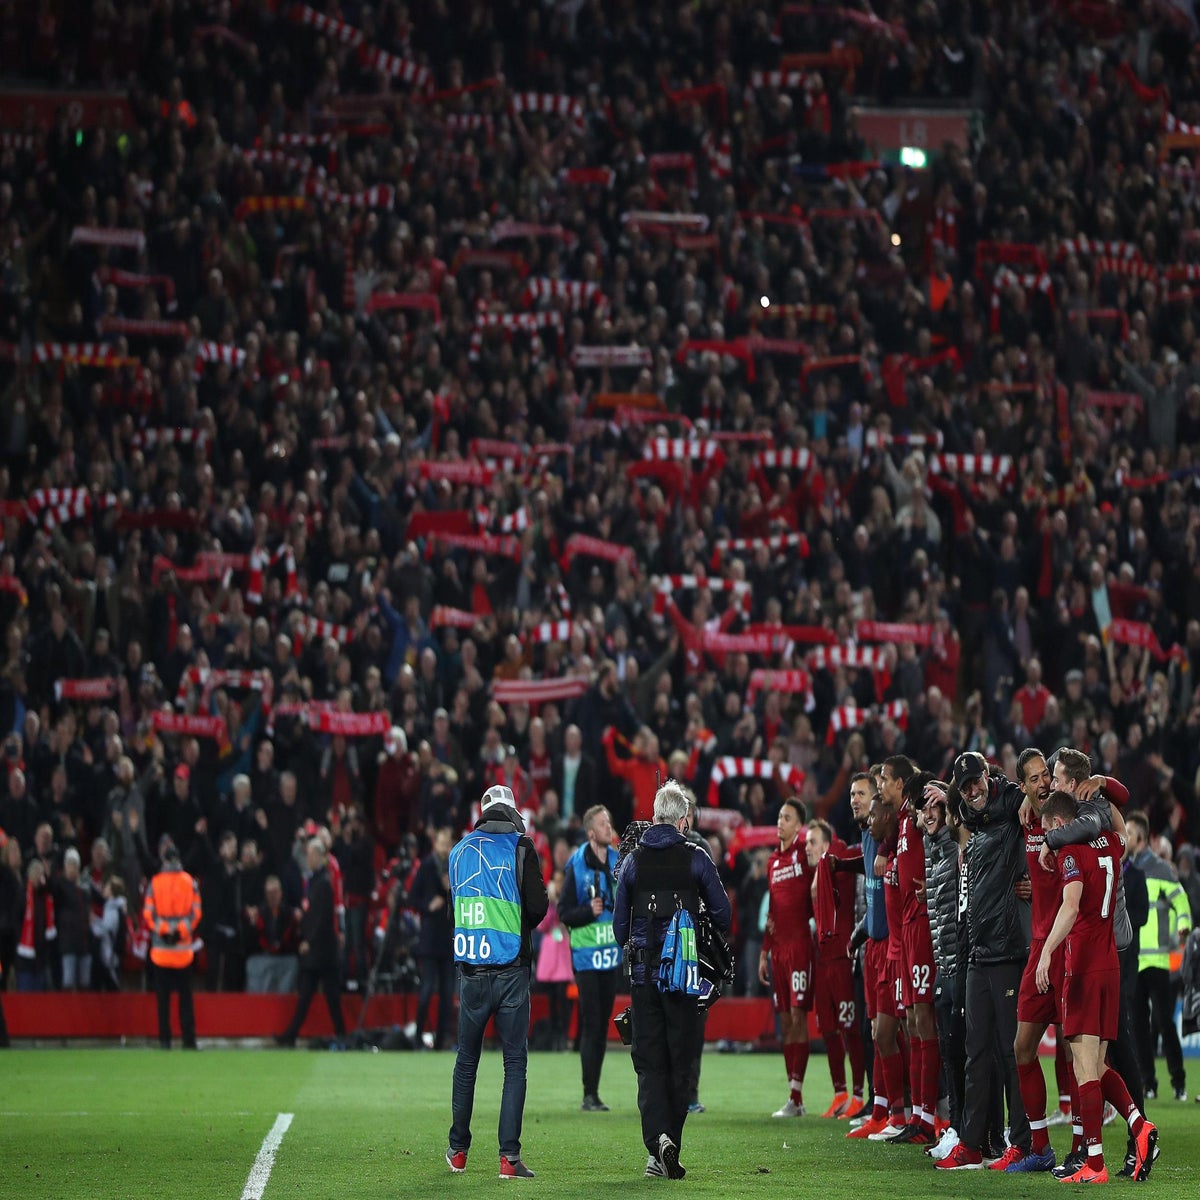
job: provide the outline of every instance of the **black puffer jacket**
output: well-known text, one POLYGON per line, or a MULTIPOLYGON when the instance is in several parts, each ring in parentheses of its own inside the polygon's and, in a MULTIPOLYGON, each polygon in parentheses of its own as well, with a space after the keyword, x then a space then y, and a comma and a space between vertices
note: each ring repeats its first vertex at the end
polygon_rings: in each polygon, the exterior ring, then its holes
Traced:
POLYGON ((1013 886, 1026 870, 1024 829, 1020 826, 1019 811, 1024 798, 1021 789, 1002 776, 991 775, 987 806, 977 812, 964 802, 952 786, 947 795, 947 803, 960 812, 963 824, 971 835, 966 847, 970 960, 974 964, 985 964, 1024 961, 1029 954, 1031 917, 1030 905, 1016 896, 1013 886))
POLYGON ((931 929, 939 993, 944 987, 946 996, 952 994, 957 970, 958 932, 959 848, 949 828, 944 826, 932 839, 926 839, 927 874, 927 905, 931 929))

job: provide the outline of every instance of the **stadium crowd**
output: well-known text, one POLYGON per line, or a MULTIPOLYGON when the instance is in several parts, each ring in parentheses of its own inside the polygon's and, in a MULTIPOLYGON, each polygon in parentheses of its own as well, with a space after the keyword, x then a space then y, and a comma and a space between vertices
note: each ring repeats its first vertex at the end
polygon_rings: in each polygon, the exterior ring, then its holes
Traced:
POLYGON ((1192 845, 1200 831, 1200 357, 1192 285, 1200 270, 1192 149, 1199 145, 1200 58, 1187 5, 907 1, 880 5, 612 2, 289 5, 248 1, 21 5, 8 2, 0 37, 32 83, 128 90, 128 105, 0 132, 0 621, 3 625, 0 959, 23 987, 119 986, 121 957, 141 943, 138 898, 168 836, 202 884, 209 987, 290 987, 307 839, 324 837, 336 863, 347 979, 363 984, 390 906, 400 908, 425 980, 445 970, 450 941, 429 934, 444 886, 428 860, 441 829, 467 829, 484 788, 504 783, 530 815, 548 881, 563 870, 592 804, 606 803, 618 830, 648 811, 659 775, 687 783, 736 906, 743 989, 754 991, 775 815, 792 794, 840 841, 859 840, 851 778, 901 753, 944 780, 961 752, 978 751, 1014 784, 1022 749, 1079 749, 1146 814, 1148 841, 1200 908, 1192 845), (885 161, 856 129, 855 101, 974 110, 969 142, 932 146, 924 171, 885 161))

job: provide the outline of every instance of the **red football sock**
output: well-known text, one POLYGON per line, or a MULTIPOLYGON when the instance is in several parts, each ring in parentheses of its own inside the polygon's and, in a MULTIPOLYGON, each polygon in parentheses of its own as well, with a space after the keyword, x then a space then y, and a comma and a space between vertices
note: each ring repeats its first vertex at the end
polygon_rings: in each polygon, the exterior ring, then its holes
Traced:
POLYGON ((888 1115, 888 1104, 886 1075, 884 1067, 884 1061, 876 1042, 874 1047, 872 1079, 874 1096, 871 1120, 884 1121, 888 1115))
POLYGON ((926 1039, 924 1045, 922 1095, 925 1114, 925 1125, 928 1133, 934 1131, 940 1087, 940 1075, 941 1071, 940 1048, 936 1039, 926 1039))
POLYGON ((843 1038, 850 1065, 850 1073, 853 1083, 853 1093, 856 1098, 862 1099, 864 1092, 864 1079, 865 1071, 863 1039, 859 1028, 855 1026, 843 1032, 843 1038))
POLYGON ((889 1100, 891 1113, 894 1118, 898 1113, 902 1120, 904 1109, 904 1086, 903 1082, 904 1074, 903 1055, 898 1051, 883 1058, 883 1068, 885 1084, 885 1091, 889 1100))
POLYGON ((805 1076, 810 1050, 809 1043, 805 1041, 797 1043, 790 1044, 792 1056, 789 1065, 790 1098, 797 1104, 802 1104, 802 1086, 805 1076))
POLYGON ((1111 1104, 1126 1121, 1131 1133, 1136 1136, 1144 1122, 1144 1118, 1132 1099, 1122 1076, 1109 1066, 1101 1077, 1100 1084, 1104 1100, 1111 1104))
POLYGON ((825 1036, 826 1051, 831 1081, 835 1095, 846 1092, 845 1057, 845 1050, 841 1032, 835 1031, 825 1036))
POLYGON ((1080 1101, 1082 1110, 1083 1138, 1087 1153, 1087 1165, 1097 1172, 1104 1168, 1102 1135, 1104 1099, 1099 1081, 1090 1081, 1079 1086, 1080 1101))
POLYGON ((792 1082, 797 1078, 795 1070, 795 1054, 796 1044, 792 1043, 784 1043, 782 1048, 789 1088, 791 1088, 792 1082))
POLYGON ((1040 1062, 1018 1064, 1020 1092, 1031 1130, 1032 1149, 1035 1154, 1042 1154, 1049 1145, 1046 1111, 1047 1097, 1045 1079, 1040 1062))

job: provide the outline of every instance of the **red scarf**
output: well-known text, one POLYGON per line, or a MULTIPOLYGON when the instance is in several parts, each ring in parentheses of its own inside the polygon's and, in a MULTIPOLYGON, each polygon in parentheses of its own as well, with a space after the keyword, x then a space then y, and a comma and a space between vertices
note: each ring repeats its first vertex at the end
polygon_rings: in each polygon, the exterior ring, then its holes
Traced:
POLYGON ((18 951, 19 957, 26 959, 35 959, 37 955, 36 938, 35 904, 39 898, 44 906, 44 942, 53 941, 57 935, 55 923, 53 899, 48 887, 41 889, 42 895, 38 897, 32 882, 28 882, 27 888, 26 902, 18 951))

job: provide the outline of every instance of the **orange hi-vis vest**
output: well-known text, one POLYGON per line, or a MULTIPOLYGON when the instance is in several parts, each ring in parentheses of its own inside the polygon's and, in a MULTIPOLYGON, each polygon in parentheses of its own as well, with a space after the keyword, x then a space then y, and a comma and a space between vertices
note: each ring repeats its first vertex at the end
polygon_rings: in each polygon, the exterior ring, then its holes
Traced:
POLYGON ((192 876, 178 867, 167 867, 151 879, 144 903, 143 918, 150 935, 150 959, 155 965, 171 968, 182 968, 191 965, 194 959, 193 940, 201 918, 201 900, 198 886, 192 876))

